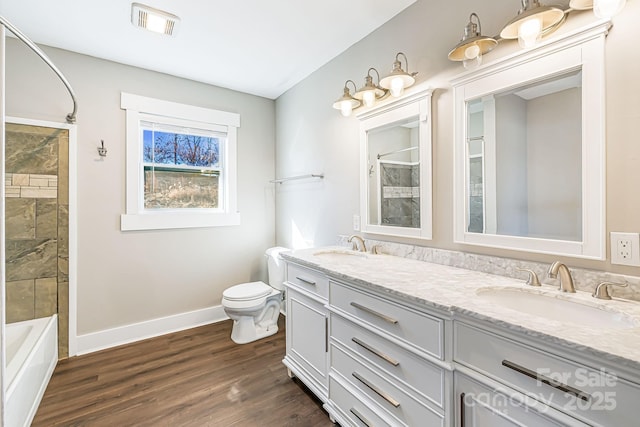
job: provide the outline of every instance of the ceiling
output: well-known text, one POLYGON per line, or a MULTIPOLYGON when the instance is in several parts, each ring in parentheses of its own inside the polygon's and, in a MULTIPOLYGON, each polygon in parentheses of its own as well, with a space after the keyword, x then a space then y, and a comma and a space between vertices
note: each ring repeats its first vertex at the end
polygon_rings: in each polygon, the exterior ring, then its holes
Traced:
POLYGON ((0 14, 36 43, 173 75, 274 99, 409 6, 416 0, 197 0, 136 0, 141 3, 179 16, 181 21, 174 38, 135 28, 131 23, 131 0, 0 0, 0 14))

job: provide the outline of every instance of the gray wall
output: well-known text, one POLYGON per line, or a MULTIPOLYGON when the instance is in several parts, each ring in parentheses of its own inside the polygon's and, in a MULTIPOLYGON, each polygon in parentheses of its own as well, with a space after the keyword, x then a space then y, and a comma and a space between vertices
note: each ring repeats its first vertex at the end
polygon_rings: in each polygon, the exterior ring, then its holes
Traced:
MULTIPOLYGON (((65 74, 77 93, 79 102, 78 127, 78 335, 220 304, 222 291, 230 285, 253 280, 267 279, 263 251, 275 243, 273 185, 267 182, 274 176, 274 101, 56 49, 44 48, 48 55, 65 74), (134 232, 120 232, 120 216, 125 210, 125 113, 120 108, 120 91, 182 103, 240 113, 241 126, 238 132, 238 205, 242 218, 241 226, 199 229, 134 232), (103 139, 109 154, 103 161, 99 159, 96 148, 103 139)), ((25 47, 11 38, 7 42, 7 115, 62 122, 71 108, 71 102, 62 85, 42 62, 25 47)))
POLYGON ((527 196, 527 102, 518 96, 512 94, 495 98, 496 118, 496 200, 497 234, 520 236, 529 236, 527 219, 529 211, 527 196))
POLYGON ((581 88, 573 88, 530 100, 527 104, 527 123, 532 125, 527 127, 527 162, 537 167, 527 167, 528 179, 528 187, 527 191, 529 206, 528 228, 530 235, 544 237, 560 237, 566 240, 580 241, 582 237, 582 169, 581 88), (546 126, 536 126, 535 123, 544 123, 546 126))
MULTIPOLYGON (((434 227, 432 241, 408 241, 428 246, 548 262, 559 257, 453 244, 453 114, 452 93, 448 81, 463 70, 462 66, 448 61, 447 54, 460 38, 471 11, 478 13, 482 21, 483 34, 498 34, 502 26, 516 14, 520 2, 512 0, 474 1, 420 0, 416 3, 287 92, 276 101, 276 174, 305 173, 315 170, 326 172, 326 179, 308 192, 305 185, 291 186, 276 194, 277 216, 277 243, 284 245, 302 243, 320 245, 334 243, 338 234, 352 234, 352 216, 359 212, 359 181, 358 122, 356 118, 343 119, 330 105, 341 95, 345 79, 354 79, 359 86, 369 67, 377 67, 382 74, 389 72, 396 52, 403 51, 408 57, 411 71, 419 71, 418 83, 428 84, 435 89, 432 105, 434 117, 433 130, 434 227), (301 234, 294 239, 295 228, 301 234)), ((640 182, 640 144, 636 144, 637 124, 640 120, 640 105, 632 94, 640 93, 640 51, 632 48, 634 41, 640 38, 640 28, 634 20, 640 13, 640 2, 633 1, 615 18, 606 42, 607 170, 607 231, 640 232, 640 197, 634 189, 634 183, 640 182)), ((569 265, 609 270, 629 274, 640 275, 640 268, 612 266, 606 261, 567 259, 569 265)), ((590 22, 595 19, 590 11, 572 14, 557 34, 568 31, 578 23, 590 22)), ((505 43, 484 57, 485 62, 517 50, 517 43, 505 43)))

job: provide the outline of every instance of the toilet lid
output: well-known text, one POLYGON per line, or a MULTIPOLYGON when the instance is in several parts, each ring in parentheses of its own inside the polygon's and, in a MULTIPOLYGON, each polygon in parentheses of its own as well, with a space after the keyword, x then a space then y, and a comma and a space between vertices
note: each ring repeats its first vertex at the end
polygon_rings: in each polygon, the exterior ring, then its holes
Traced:
POLYGON ((232 300, 239 301, 256 299, 264 297, 270 294, 274 290, 264 282, 258 281, 233 286, 223 291, 223 297, 228 300, 232 300))

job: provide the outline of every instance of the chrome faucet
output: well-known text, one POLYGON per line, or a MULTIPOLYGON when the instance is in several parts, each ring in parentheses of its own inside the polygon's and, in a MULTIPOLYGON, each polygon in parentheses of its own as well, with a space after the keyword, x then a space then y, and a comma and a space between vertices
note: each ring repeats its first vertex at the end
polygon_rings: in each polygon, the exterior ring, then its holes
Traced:
POLYGON ((571 274, 568 267, 564 264, 557 261, 550 266, 548 273, 549 278, 556 278, 559 272, 560 276, 560 287, 559 289, 563 292, 575 293, 576 292, 571 274))
POLYGON ((348 239, 347 241, 353 245, 353 249, 355 250, 359 250, 361 252, 365 252, 367 251, 364 240, 363 238, 357 235, 351 235, 348 239))

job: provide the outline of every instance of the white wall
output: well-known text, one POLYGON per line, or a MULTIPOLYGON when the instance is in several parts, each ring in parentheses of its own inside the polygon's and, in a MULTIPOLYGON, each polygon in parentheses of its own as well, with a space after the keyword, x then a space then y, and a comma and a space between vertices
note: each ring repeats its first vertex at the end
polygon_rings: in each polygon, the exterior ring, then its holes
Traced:
MULTIPOLYGON (((313 244, 318 245, 334 243, 338 234, 352 234, 352 216, 359 212, 358 145, 358 124, 355 118, 344 119, 330 106, 341 95, 345 80, 352 79, 360 86, 369 66, 377 67, 382 74, 389 72, 396 52, 403 51, 408 57, 411 71, 418 71, 418 83, 428 84, 436 89, 432 104, 434 116, 433 127, 434 229, 432 241, 411 241, 428 246, 548 262, 558 257, 453 244, 453 115, 452 94, 448 82, 451 77, 463 71, 461 65, 448 61, 447 54, 460 38, 471 11, 479 13, 484 34, 497 34, 503 25, 516 14, 520 2, 512 0, 472 1, 420 0, 416 3, 287 92, 276 101, 276 172, 278 176, 317 170, 326 172, 326 179, 312 188, 307 185, 293 185, 276 194, 277 216, 277 242, 282 245, 313 244)), ((640 232, 640 197, 634 187, 640 180, 640 146, 637 142, 637 124, 640 120, 640 104, 634 94, 640 93, 640 51, 632 48, 634 41, 640 38, 640 28, 635 20, 640 14, 640 1, 629 1, 621 14, 615 18, 606 42, 607 100, 607 231, 640 232)), ((566 259, 568 265, 608 270, 628 274, 640 275, 640 268, 612 266, 606 261, 566 259)), ((594 21, 593 15, 589 11, 571 14, 566 23, 556 34, 566 31, 577 23, 594 21)), ((484 58, 486 62, 517 49, 517 43, 504 43, 484 58)))
MULTIPOLYGON (((274 175, 274 101, 52 48, 45 48, 46 52, 67 77, 77 93, 79 104, 78 125, 78 334, 84 334, 199 309, 220 304, 222 291, 232 284, 267 278, 264 250, 274 244, 274 189, 268 182, 274 175), (125 210, 125 113, 120 108, 120 91, 182 103, 234 112, 241 114, 241 126, 238 131, 238 205, 242 219, 241 226, 200 229, 132 232, 120 232, 120 216, 125 210), (109 155, 101 161, 95 149, 103 139, 109 155)), ((25 47, 9 38, 7 48, 7 115, 61 122, 71 109, 71 102, 63 86, 43 63, 25 47)))

